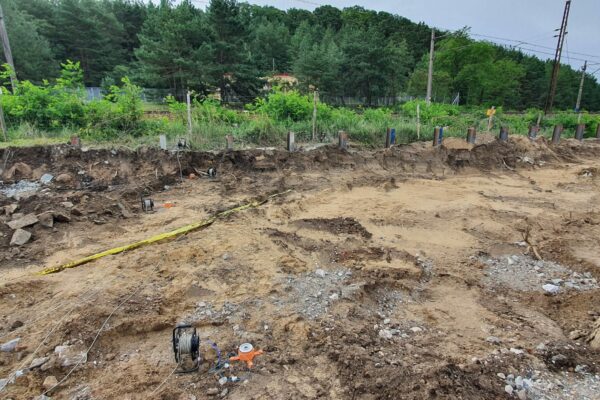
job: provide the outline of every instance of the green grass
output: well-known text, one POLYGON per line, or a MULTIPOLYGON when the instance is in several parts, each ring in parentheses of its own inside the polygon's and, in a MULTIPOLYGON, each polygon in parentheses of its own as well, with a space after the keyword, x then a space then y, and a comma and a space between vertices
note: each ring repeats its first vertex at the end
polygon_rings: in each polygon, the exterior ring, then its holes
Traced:
MULTIPOLYGON (((117 133, 107 136, 92 129, 67 127, 52 131, 43 131, 30 124, 24 123, 9 130, 9 143, 0 142, 0 147, 45 145, 61 143, 67 143, 71 135, 79 135, 86 146, 126 146, 133 149, 142 146, 158 146, 161 133, 167 136, 171 148, 179 138, 186 138, 193 149, 202 150, 224 149, 226 135, 234 135, 235 148, 266 146, 285 146, 287 131, 295 131, 297 143, 310 142, 312 138, 312 122, 310 117, 280 120, 260 110, 243 111, 230 110, 216 103, 196 104, 193 109, 193 123, 192 134, 188 134, 187 120, 178 109, 165 115, 168 106, 144 104, 143 109, 147 111, 162 111, 161 115, 144 116, 142 133, 135 136, 117 133)), ((436 107, 437 115, 430 110, 420 127, 420 136, 417 135, 417 122, 409 107, 403 106, 400 110, 376 109, 355 111, 343 108, 323 108, 317 119, 318 142, 335 142, 339 131, 347 131, 352 142, 375 148, 384 146, 386 128, 391 127, 396 129, 397 143, 404 144, 416 141, 431 141, 435 126, 446 126, 444 137, 466 137, 467 128, 474 126, 479 133, 487 131, 488 120, 483 109, 459 109, 455 107, 436 107)), ((526 135, 529 126, 536 121, 539 111, 532 110, 521 114, 503 114, 500 110, 494 120, 491 134, 497 134, 501 126, 506 126, 511 134, 526 135)), ((541 130, 538 135, 550 138, 554 125, 560 123, 565 126, 563 138, 573 137, 578 118, 576 114, 563 112, 542 120, 541 130)), ((583 114, 582 121, 586 123, 586 137, 592 137, 600 120, 600 116, 583 114)))

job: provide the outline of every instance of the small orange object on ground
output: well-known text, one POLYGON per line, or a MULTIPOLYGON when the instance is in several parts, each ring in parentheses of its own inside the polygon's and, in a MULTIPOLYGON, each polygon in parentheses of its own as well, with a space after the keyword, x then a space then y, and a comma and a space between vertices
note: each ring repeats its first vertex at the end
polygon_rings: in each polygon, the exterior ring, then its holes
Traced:
POLYGON ((167 208, 171 208, 175 207, 175 203, 173 202, 165 202, 163 205, 163 207, 169 209, 167 208))
POLYGON ((245 343, 239 346, 238 352, 238 356, 230 357, 230 361, 243 361, 247 363, 248 368, 252 368, 253 364, 253 359, 257 356, 263 354, 263 350, 254 350, 253 345, 249 343, 245 343))

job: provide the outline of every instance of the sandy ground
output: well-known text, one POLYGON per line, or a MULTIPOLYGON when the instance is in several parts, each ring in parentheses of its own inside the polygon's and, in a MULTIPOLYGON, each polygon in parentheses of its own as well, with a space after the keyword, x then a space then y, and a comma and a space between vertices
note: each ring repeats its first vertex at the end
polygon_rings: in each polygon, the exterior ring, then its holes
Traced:
MULTIPOLYGON (((600 282, 599 145, 577 154, 577 142, 565 151, 528 147, 528 159, 495 161, 482 168, 483 153, 465 166, 453 152, 448 162, 435 161, 435 151, 425 145, 374 153, 362 152, 341 161, 325 151, 297 162, 244 170, 227 167, 217 180, 189 179, 152 195, 156 205, 174 201, 177 206, 147 214, 138 211, 135 197, 120 192, 106 196, 120 197, 134 215, 94 223, 82 217, 49 233, 36 233, 29 247, 4 258, 0 280, 0 344, 21 337, 17 351, 0 353, 0 378, 12 378, 17 370, 25 372, 7 385, 0 398, 29 399, 44 393, 43 381, 50 375, 62 380, 72 367, 62 367, 54 348, 64 345, 83 352, 93 343, 85 361, 48 395, 55 399, 392 399, 461 398, 600 399, 600 352, 587 342, 600 315, 600 282), (232 215, 203 230, 48 276, 36 276, 36 271, 183 226, 260 195, 294 189, 260 207, 232 215), (170 332, 180 322, 191 322, 200 332, 203 363, 199 372, 182 375, 172 373, 175 367, 170 332), (251 371, 236 363, 217 374, 211 370, 217 356, 205 340, 214 341, 225 356, 246 341, 265 351, 251 371), (542 287, 553 279, 560 292, 550 296, 542 287), (40 368, 26 369, 38 357, 49 357, 40 368), (219 377, 240 377, 242 381, 219 384, 219 377)), ((447 148, 475 153, 480 150, 449 141, 447 148)), ((500 150, 491 148, 487 155, 491 161, 500 150)))

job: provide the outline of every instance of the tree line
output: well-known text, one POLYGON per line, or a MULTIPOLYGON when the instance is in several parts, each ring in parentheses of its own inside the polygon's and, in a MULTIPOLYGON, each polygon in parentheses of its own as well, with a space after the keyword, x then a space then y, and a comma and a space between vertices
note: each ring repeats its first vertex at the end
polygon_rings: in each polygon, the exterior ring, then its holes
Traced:
MULTIPOLYGON (((136 0, 1 0, 18 77, 39 83, 59 75, 61 62, 71 60, 82 64, 85 85, 109 87, 126 76, 143 87, 167 89, 179 97, 189 88, 200 94, 220 92, 222 98, 234 98, 250 103, 261 91, 266 76, 288 72, 298 78, 300 90, 308 91, 316 87, 325 98, 361 97, 370 105, 378 98, 404 95, 424 97, 431 27, 389 13, 372 11, 356 6, 341 10, 331 6, 321 6, 312 11, 300 9, 281 10, 273 7, 239 3, 235 0, 212 0, 204 10, 190 0, 178 2, 163 0, 158 4, 136 0)), ((467 29, 456 32, 435 32, 446 37, 436 42, 433 97, 435 101, 449 101, 459 94, 461 104, 502 106, 513 109, 542 108, 546 99, 552 66, 552 62, 487 42, 472 40, 467 29)), ((560 71, 555 108, 572 109, 575 104, 581 73, 564 64, 560 71)), ((583 95, 582 108, 593 111, 600 111, 600 86, 593 76, 588 75, 583 95)))

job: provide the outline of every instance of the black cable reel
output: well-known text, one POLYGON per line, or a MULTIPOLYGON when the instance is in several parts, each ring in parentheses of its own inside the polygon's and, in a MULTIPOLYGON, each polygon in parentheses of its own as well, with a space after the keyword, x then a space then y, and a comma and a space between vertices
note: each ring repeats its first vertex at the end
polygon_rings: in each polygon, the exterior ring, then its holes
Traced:
POLYGON ((150 198, 144 198, 144 196, 142 194, 140 197, 141 202, 142 210, 147 213, 152 212, 154 209, 154 201, 150 198))
POLYGON ((177 373, 188 373, 198 371, 200 364, 200 339, 195 328, 190 325, 179 325, 174 328, 172 337, 174 356, 178 366, 177 373))

